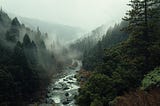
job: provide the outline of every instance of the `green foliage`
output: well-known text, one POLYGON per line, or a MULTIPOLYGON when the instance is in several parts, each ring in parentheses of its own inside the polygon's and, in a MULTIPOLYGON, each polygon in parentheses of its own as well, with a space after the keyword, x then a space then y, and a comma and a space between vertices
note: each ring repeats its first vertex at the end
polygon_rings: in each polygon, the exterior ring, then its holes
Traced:
POLYGON ((70 45, 70 48, 73 50, 75 50, 82 53, 83 55, 83 53, 88 51, 88 50, 93 48, 98 42, 101 38, 102 35, 103 37, 103 32, 102 32, 104 28, 103 27, 105 26, 101 26, 97 28, 90 33, 86 35, 86 37, 78 39, 77 41, 70 45))
POLYGON ((12 21, 11 24, 13 26, 19 26, 20 28, 21 25, 16 16, 12 21))
POLYGON ((20 34, 20 26, 21 26, 17 18, 14 18, 12 21, 11 25, 9 30, 7 31, 5 36, 7 41, 14 43, 16 43, 18 41, 20 34))
POLYGON ((96 73, 92 75, 89 79, 87 83, 85 84, 84 88, 80 88, 80 94, 77 98, 78 105, 79 104, 83 106, 93 105, 93 106, 97 103, 98 103, 102 104, 106 106, 110 100, 111 101, 114 98, 116 94, 115 89, 114 87, 113 89, 113 84, 112 79, 105 75, 100 74, 96 74, 96 73))
MULTIPOLYGON (((3 103, 7 105, 16 106, 23 101, 28 102, 33 99, 37 97, 36 92, 40 90, 42 88, 40 84, 46 85, 48 84, 50 76, 52 75, 53 71, 52 72, 54 66, 55 67, 58 63, 55 66, 56 61, 53 55, 46 48, 42 33, 38 30, 38 32, 31 31, 30 29, 25 27, 25 25, 21 25, 17 18, 15 18, 12 20, 9 18, 7 14, 2 11, 0 11, 0 56, 1 54, 0 63, 0 105, 3 105, 3 103), (35 39, 37 34, 38 38, 39 39, 35 39), (27 33, 24 35, 23 31, 27 33), (41 62, 44 61, 45 65, 41 62)), ((47 86, 43 86, 44 88, 47 86)))
POLYGON ((83 68, 87 69, 88 70, 92 70, 92 72, 95 68, 103 63, 103 60, 105 56, 105 49, 113 46, 114 45, 115 45, 121 42, 122 41, 126 40, 128 37, 129 36, 125 33, 121 31, 122 28, 128 25, 127 24, 126 22, 121 22, 120 24, 116 25, 112 28, 108 29, 107 33, 105 33, 107 34, 103 36, 102 40, 101 40, 92 48, 90 48, 83 53, 83 68))
POLYGON ((28 64, 33 67, 37 67, 36 66, 38 63, 37 57, 38 59, 37 55, 38 55, 37 51, 37 47, 35 43, 34 42, 33 40, 31 43, 31 41, 28 34, 25 34, 24 39, 23 37, 23 42, 22 46, 23 44, 23 49, 26 57, 28 61, 28 64))
POLYGON ((23 39, 23 43, 24 47, 30 47, 31 45, 31 41, 28 34, 25 34, 24 38, 23 39))
POLYGON ((129 37, 125 42, 125 38, 117 41, 118 37, 125 35, 125 33, 121 34, 116 33, 119 27, 115 27, 116 30, 106 32, 108 33, 106 34, 111 36, 106 36, 100 41, 97 44, 93 49, 90 49, 84 53, 83 60, 83 67, 87 70, 95 71, 99 74, 96 75, 94 74, 80 91, 80 98, 78 103, 87 103, 84 106, 90 105, 91 103, 96 104, 95 101, 98 102, 96 99, 100 100, 104 106, 108 106, 110 101, 111 101, 117 96, 123 95, 123 93, 136 88, 140 86, 142 80, 142 86, 144 89, 152 87, 159 86, 159 73, 160 68, 156 68, 153 72, 152 70, 156 67, 160 67, 160 31, 159 33, 160 27, 159 19, 160 13, 159 15, 160 7, 159 9, 160 4, 159 0, 131 0, 130 7, 131 5, 131 10, 127 12, 127 16, 123 19, 128 22, 127 28, 123 28, 129 33, 129 37), (111 43, 113 39, 117 42, 111 43), (101 91, 104 91, 103 95, 101 91))
POLYGON ((146 75, 145 76, 143 80, 142 81, 142 89, 147 89, 155 87, 159 87, 160 85, 160 68, 158 68, 160 67, 156 68, 152 71, 146 75))
POLYGON ((148 49, 150 53, 150 59, 149 57, 150 64, 152 67, 152 69, 158 66, 159 66, 160 62, 159 59, 160 61, 160 40, 159 42, 160 38, 157 38, 157 39, 153 44, 148 47, 148 49))
POLYGON ((14 52, 12 58, 13 58, 13 62, 11 64, 19 65, 23 67, 28 67, 28 65, 26 57, 23 49, 23 44, 22 46, 21 42, 17 42, 16 47, 15 45, 14 52))
POLYGON ((25 51, 23 47, 23 46, 24 45, 19 42, 18 41, 14 49, 13 54, 11 57, 12 59, 8 64, 7 68, 10 72, 13 77, 14 82, 16 87, 15 89, 16 91, 11 92, 14 93, 19 97, 19 94, 23 93, 21 94, 28 96, 29 93, 32 93, 36 91, 38 87, 39 83, 39 78, 37 72, 37 70, 31 69, 33 68, 29 65, 28 60, 25 54, 25 51))
POLYGON ((9 71, 8 73, 8 69, 7 71, 3 66, 0 66, 0 103, 6 101, 10 99, 14 99, 12 98, 14 89, 15 85, 14 87, 14 82, 13 77, 9 71), (10 89, 11 88, 13 89, 10 89))
POLYGON ((103 106, 103 103, 98 99, 94 99, 93 103, 92 101, 91 104, 90 106, 103 106))

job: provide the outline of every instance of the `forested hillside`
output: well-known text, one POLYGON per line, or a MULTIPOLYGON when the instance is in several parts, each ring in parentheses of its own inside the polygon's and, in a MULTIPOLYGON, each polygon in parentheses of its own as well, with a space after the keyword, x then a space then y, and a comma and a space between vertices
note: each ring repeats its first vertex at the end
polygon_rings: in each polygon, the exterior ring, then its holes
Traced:
POLYGON ((1 7, 0 14, 0 106, 73 106, 160 106, 160 0, 128 0, 106 0, 75 0, 77 1, 70 0, 66 1, 54 0, 41 0, 38 4, 36 0, 19 1, 21 0, 0 1, 0 6, 4 6, 5 12, 1 7), (20 16, 13 18, 9 17, 5 10, 14 14, 16 13, 20 16), (92 31, 81 35, 78 34, 83 32, 80 27, 85 30, 92 31), (116 23, 109 27, 109 23, 116 23), (123 6, 128 2, 127 7, 123 6), (23 16, 29 18, 22 18, 23 16), (76 27, 69 27, 71 26, 78 26, 76 27), (43 21, 38 21, 42 19, 43 21), (55 22, 56 24, 51 24, 55 22))
POLYGON ((92 48, 97 44, 99 40, 101 40, 106 31, 106 25, 103 25, 91 31, 90 33, 84 34, 84 37, 82 37, 75 41, 70 44, 70 49, 72 50, 76 50, 77 52, 81 52, 82 54, 86 51, 92 48))
POLYGON ((113 28, 111 27, 107 30, 105 35, 103 35, 102 39, 101 39, 98 41, 97 42, 94 46, 86 49, 85 50, 83 53, 83 68, 85 68, 87 70, 94 70, 97 65, 102 63, 103 61, 104 56, 105 52, 105 49, 108 48, 113 47, 111 46, 116 45, 125 40, 128 38, 128 34, 124 32, 120 31, 126 26, 127 26, 127 23, 123 21, 119 24, 115 25, 113 28))
POLYGON ((35 98, 39 96, 35 94, 44 88, 46 88, 49 82, 52 75, 58 73, 62 69, 64 64, 67 64, 60 61, 59 62, 58 57, 55 57, 55 53, 47 48, 45 42, 47 38, 47 34, 39 32, 41 31, 37 27, 37 31, 32 30, 29 28, 25 27, 25 25, 20 23, 16 17, 12 21, 2 9, 0 12, 0 57, 1 55, 0 62, 0 105, 22 106, 23 103, 31 103, 34 101, 39 101, 35 98))
POLYGON ((77 98, 77 104, 81 106, 159 106, 160 95, 157 95, 156 92, 159 92, 160 77, 159 73, 160 59, 160 26, 159 28, 160 22, 160 0, 131 0, 129 4, 131 8, 126 14, 126 16, 122 19, 126 22, 123 22, 119 25, 115 25, 115 27, 108 30, 106 36, 101 40, 92 48, 85 51, 83 55, 83 68, 88 71, 92 73, 79 90, 79 95, 75 98, 77 98))
POLYGON ((18 17, 20 21, 21 21, 27 26, 32 27, 30 28, 35 29, 38 25, 39 27, 40 28, 42 32, 46 32, 50 35, 48 36, 52 36, 54 38, 58 37, 57 38, 62 40, 64 43, 65 41, 65 43, 73 40, 76 39, 78 34, 83 32, 85 30, 80 29, 82 28, 74 27, 70 26, 56 23, 43 21, 35 19, 30 18, 18 17))

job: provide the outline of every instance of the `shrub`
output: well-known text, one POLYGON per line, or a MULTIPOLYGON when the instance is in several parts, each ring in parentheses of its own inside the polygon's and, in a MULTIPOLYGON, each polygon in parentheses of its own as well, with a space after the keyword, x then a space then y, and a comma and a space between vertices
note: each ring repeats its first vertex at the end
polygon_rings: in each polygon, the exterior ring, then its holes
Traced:
POLYGON ((160 85, 160 67, 159 67, 157 68, 156 68, 152 71, 146 75, 145 76, 143 80, 142 81, 142 89, 147 89, 155 87, 159 87, 160 85))

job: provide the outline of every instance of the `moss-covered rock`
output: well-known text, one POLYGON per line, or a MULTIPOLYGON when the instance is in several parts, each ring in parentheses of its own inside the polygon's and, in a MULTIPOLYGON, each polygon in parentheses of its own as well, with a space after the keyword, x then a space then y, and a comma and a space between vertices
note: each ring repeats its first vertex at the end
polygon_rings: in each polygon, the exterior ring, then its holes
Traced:
POLYGON ((142 89, 147 89, 155 87, 159 87, 160 85, 160 67, 159 67, 157 68, 156 68, 152 71, 146 75, 145 76, 143 80, 142 81, 142 89))

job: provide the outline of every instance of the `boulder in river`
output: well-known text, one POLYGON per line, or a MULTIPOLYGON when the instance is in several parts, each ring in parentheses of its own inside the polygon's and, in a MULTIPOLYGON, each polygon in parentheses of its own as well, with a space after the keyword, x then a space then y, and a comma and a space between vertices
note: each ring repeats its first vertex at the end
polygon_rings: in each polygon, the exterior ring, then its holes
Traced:
POLYGON ((62 104, 66 105, 70 103, 69 101, 66 101, 62 102, 62 104))
POLYGON ((67 86, 62 89, 65 90, 71 89, 67 86))
POLYGON ((59 90, 63 88, 63 85, 59 84, 55 84, 53 88, 53 90, 59 90))

